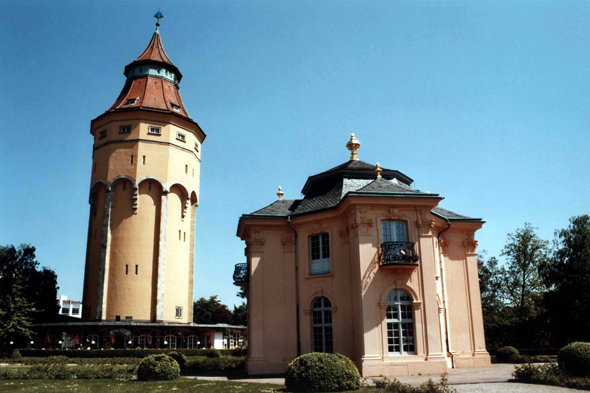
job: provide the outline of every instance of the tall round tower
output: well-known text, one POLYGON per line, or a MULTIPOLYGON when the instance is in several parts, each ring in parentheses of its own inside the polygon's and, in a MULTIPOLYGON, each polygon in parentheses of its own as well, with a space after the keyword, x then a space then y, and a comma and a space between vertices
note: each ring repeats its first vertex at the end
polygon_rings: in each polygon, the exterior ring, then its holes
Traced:
POLYGON ((183 75, 165 54, 157 27, 150 43, 141 55, 125 67, 126 84, 114 104, 103 114, 92 120, 90 130, 94 139, 90 197, 90 213, 83 297, 83 316, 85 320, 130 320, 192 323, 195 212, 198 204, 201 146, 206 136, 197 123, 189 117, 180 95, 178 85, 183 75))

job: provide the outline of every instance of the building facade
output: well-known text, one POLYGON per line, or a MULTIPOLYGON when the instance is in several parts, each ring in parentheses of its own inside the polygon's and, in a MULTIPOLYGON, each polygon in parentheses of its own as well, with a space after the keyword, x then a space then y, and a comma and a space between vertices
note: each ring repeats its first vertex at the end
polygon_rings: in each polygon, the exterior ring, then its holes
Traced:
POLYGON ((309 177, 302 191, 304 198, 299 200, 284 200, 280 188, 278 200, 265 208, 240 217, 237 234, 246 244, 246 263, 237 265, 234 275, 235 284, 247 287, 248 308, 249 354, 246 367, 250 374, 268 374, 283 373, 288 363, 300 354, 312 352, 332 352, 344 354, 356 363, 363 376, 439 374, 452 367, 487 367, 491 362, 485 346, 477 266, 475 232, 483 225, 483 221, 454 213, 439 207, 441 196, 412 189, 412 179, 397 171, 385 169, 360 161, 355 152, 361 145, 353 135, 347 145, 352 153, 348 162, 317 175, 309 177))
POLYGON ((198 202, 202 142, 206 136, 197 123, 188 116, 179 92, 179 84, 183 76, 165 53, 157 27, 150 43, 141 55, 125 67, 126 83, 114 104, 103 114, 92 120, 90 132, 94 139, 90 194, 90 212, 83 298, 83 319, 87 321, 119 321, 123 320, 184 323, 192 323, 195 212, 198 202))
POLYGON ((58 297, 59 311, 59 315, 63 316, 67 316, 77 318, 81 318, 82 314, 82 305, 80 301, 67 300, 67 296, 61 295, 58 297))

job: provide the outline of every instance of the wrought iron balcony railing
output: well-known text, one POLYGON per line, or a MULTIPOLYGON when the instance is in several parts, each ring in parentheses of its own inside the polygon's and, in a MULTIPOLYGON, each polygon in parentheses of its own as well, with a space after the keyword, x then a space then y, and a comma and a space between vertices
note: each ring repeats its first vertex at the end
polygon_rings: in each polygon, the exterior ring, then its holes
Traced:
POLYGON ((393 265, 415 265, 419 259, 414 247, 414 242, 385 242, 381 244, 379 252, 379 261, 382 266, 393 265))
POLYGON ((249 282, 248 267, 247 263, 239 263, 235 265, 235 271, 234 269, 233 279, 235 283, 242 283, 249 282))

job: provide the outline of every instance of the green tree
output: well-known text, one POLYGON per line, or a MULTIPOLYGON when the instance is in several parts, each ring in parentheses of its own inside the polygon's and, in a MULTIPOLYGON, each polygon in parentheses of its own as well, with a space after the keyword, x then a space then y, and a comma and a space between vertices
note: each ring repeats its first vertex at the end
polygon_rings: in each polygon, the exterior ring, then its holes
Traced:
POLYGON ((207 299, 203 297, 193 303, 193 322, 201 324, 207 324, 226 323, 231 324, 233 319, 233 315, 226 305, 219 302, 217 294, 207 299))
POLYGON ((542 278, 541 273, 547 262, 549 253, 548 242, 539 238, 530 223, 525 223, 524 228, 518 229, 514 233, 508 234, 508 240, 501 255, 507 257, 506 282, 506 293, 508 297, 508 302, 512 307, 521 321, 539 315, 542 295, 546 288, 542 278))
POLYGON ((57 279, 55 273, 47 268, 38 269, 39 264, 36 260, 35 253, 35 248, 28 245, 21 245, 18 249, 12 246, 0 246, 0 346, 9 341, 20 341, 28 339, 34 334, 31 323, 49 320, 57 314, 57 279))
POLYGON ((552 288, 545 296, 545 301, 553 334, 553 345, 563 345, 573 341, 590 341, 590 291, 587 290, 590 286, 590 217, 585 215, 570 218, 570 223, 567 229, 556 230, 554 244, 555 250, 545 272, 546 284, 552 288))
POLYGON ((234 305, 233 318, 233 324, 235 325, 239 325, 246 326, 247 324, 247 304, 243 301, 242 304, 238 306, 234 305))

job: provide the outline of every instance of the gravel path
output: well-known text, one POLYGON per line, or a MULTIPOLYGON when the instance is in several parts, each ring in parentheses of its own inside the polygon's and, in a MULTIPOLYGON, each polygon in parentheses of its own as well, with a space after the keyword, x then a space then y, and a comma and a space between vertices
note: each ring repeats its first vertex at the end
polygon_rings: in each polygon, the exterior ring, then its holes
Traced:
POLYGON ((481 384, 455 385, 451 387, 456 389, 458 393, 553 393, 580 392, 580 390, 559 387, 540 385, 513 383, 483 383, 481 384))

